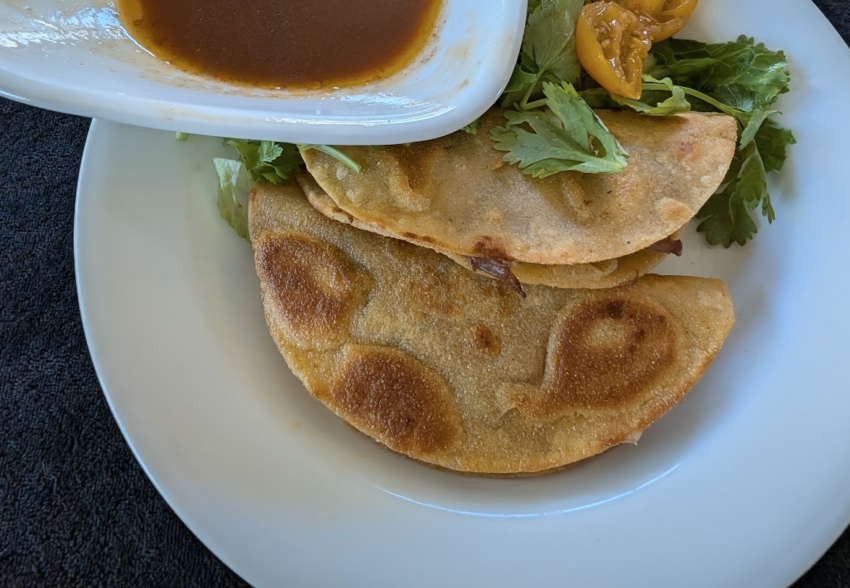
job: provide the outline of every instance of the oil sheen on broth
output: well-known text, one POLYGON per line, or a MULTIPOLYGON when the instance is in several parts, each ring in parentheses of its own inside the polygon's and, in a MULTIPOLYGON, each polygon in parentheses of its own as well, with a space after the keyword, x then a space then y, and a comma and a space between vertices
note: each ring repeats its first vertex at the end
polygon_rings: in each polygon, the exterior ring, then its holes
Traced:
POLYGON ((230 82, 269 88, 310 88, 355 86, 397 73, 417 56, 433 33, 442 0, 119 0, 118 4, 127 29, 139 43, 159 58, 190 72, 208 75, 230 82))

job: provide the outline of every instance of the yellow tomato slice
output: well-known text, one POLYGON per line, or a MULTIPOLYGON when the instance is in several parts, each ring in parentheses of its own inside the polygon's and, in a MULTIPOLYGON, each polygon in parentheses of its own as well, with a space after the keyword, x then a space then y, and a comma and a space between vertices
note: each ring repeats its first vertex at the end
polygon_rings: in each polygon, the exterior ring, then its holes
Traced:
POLYGON ((659 14, 663 9, 664 5, 667 0, 624 0, 619 3, 634 12, 642 12, 646 14, 659 14))
POLYGON ((613 1, 599 1, 585 5, 577 25, 576 34, 577 52, 582 65, 591 77, 609 91, 630 98, 639 99, 641 94, 643 61, 652 45, 645 22, 629 10, 613 1))
POLYGON ((657 42, 668 38, 679 32, 687 23, 698 4, 698 0, 615 0, 619 4, 633 12, 646 23, 652 42, 657 42))

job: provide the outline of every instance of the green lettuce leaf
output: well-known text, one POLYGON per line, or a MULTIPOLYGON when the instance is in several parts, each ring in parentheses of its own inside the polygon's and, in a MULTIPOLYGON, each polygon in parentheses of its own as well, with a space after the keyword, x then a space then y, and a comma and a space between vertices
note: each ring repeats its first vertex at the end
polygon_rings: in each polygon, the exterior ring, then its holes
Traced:
POLYGON ((219 181, 217 193, 217 206, 221 216, 236 232, 243 239, 249 240, 247 212, 246 213, 247 196, 250 191, 252 183, 251 178, 244 164, 240 161, 222 158, 214 158, 214 163, 219 181))

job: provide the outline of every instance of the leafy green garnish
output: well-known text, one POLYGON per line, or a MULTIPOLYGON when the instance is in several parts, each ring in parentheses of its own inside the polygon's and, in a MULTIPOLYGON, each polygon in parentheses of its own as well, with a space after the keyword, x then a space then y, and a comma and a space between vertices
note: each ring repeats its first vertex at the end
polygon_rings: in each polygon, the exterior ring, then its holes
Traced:
POLYGON ((267 181, 276 185, 281 185, 285 183, 292 177, 301 171, 303 164, 301 153, 308 150, 317 150, 327 154, 341 161, 358 173, 362 170, 359 164, 337 149, 326 145, 316 145, 310 144, 296 145, 278 142, 225 139, 224 144, 233 147, 239 154, 247 170, 254 181, 267 181))
POLYGON ((249 240, 247 212, 243 204, 251 187, 251 178, 243 163, 236 160, 215 157, 214 162, 219 181, 217 196, 217 206, 221 216, 236 232, 241 238, 249 240))
POLYGON ((575 26, 584 4, 584 0, 540 0, 529 3, 529 14, 525 30, 519 61, 502 99, 502 104, 508 107, 518 103, 525 109, 529 101, 540 94, 544 81, 559 83, 563 82, 574 83, 578 81, 582 70, 577 54, 575 42, 575 26))
POLYGON ((724 190, 714 195, 698 213, 697 218, 704 220, 698 227, 698 231, 705 233, 707 241, 712 244, 721 244, 728 248, 733 242, 743 245, 757 233, 757 227, 749 212, 760 208, 762 214, 771 224, 776 217, 767 186, 766 173, 781 171, 787 156, 787 148, 796 142, 791 131, 766 118, 751 139, 738 150, 726 178, 727 184, 724 190))
POLYGON ((497 150, 506 151, 505 161, 518 166, 533 177, 545 177, 564 171, 578 171, 586 173, 614 173, 624 170, 627 164, 627 155, 622 147, 572 86, 580 80, 582 73, 575 42, 575 28, 585 0, 531 0, 528 6, 528 18, 518 63, 501 101, 504 107, 514 107, 505 113, 507 125, 491 129, 491 137, 497 150))
POLYGON ((750 143, 743 153, 743 157, 736 157, 727 175, 725 189, 712 197, 698 214, 697 218, 704 219, 697 229, 704 233, 709 243, 716 244, 721 243, 728 248, 733 241, 743 246, 758 231, 750 213, 761 204, 763 214, 772 222, 775 216, 767 189, 765 169, 762 160, 754 143, 750 143))
POLYGON ((709 44, 690 40, 669 39, 653 46, 654 65, 646 73, 656 78, 670 77, 679 85, 702 91, 732 106, 743 107, 741 98, 752 100, 752 105, 765 107, 774 103, 779 95, 789 91, 790 73, 785 54, 781 51, 771 51, 761 43, 756 45, 753 39, 742 35, 734 42, 709 44))
POLYGON ((672 115, 691 111, 691 106, 686 97, 685 89, 679 86, 674 85, 670 78, 666 78, 662 80, 657 80, 649 76, 644 76, 645 80, 651 83, 660 84, 664 86, 672 95, 665 100, 658 102, 653 106, 643 101, 645 96, 653 91, 651 90, 645 91, 640 100, 635 100, 612 94, 611 97, 618 105, 625 106, 643 114, 658 115, 672 115))
POLYGON ((358 163, 342 152, 335 148, 325 145, 301 144, 297 146, 301 153, 310 150, 316 150, 331 156, 335 158, 359 174, 362 168, 358 163))
POLYGON ((220 214, 241 237, 248 239, 247 218, 245 207, 242 203, 251 187, 252 181, 259 182, 265 181, 277 185, 284 184, 301 171, 303 164, 301 152, 312 149, 319 150, 338 159, 359 173, 361 168, 359 164, 337 149, 324 145, 295 145, 281 142, 224 139, 224 144, 233 147, 239 154, 241 161, 223 158, 214 159, 219 181, 217 204, 220 214))
POLYGON ((255 141, 231 139, 225 139, 223 143, 234 148, 239 154, 247 170, 255 181, 264 180, 276 185, 284 184, 293 176, 299 172, 303 162, 298 148, 294 145, 269 141, 255 141))
POLYGON ((770 118, 779 112, 771 107, 779 96, 789 91, 790 75, 785 56, 782 52, 774 52, 742 35, 736 42, 712 44, 672 39, 656 44, 646 61, 642 97, 637 101, 613 95, 588 78, 584 78, 580 95, 594 108, 626 107, 647 114, 673 114, 691 109, 704 112, 722 112, 735 118, 738 123, 739 138, 737 151, 721 190, 708 201, 697 216, 704 221, 698 227, 711 244, 722 244, 728 248, 733 243, 745 244, 758 230, 751 213, 759 209, 771 224, 776 217, 767 187, 766 173, 780 171, 786 159, 788 146, 796 143, 792 132, 770 118))
POLYGON ((544 178, 563 171, 577 171, 587 173, 615 173, 625 170, 627 163, 627 154, 600 119, 579 96, 573 86, 565 82, 559 85, 546 82, 544 86, 545 108, 527 111, 506 111, 507 126, 491 129, 491 137, 496 149, 507 152, 504 161, 518 165, 526 173, 535 177, 544 178))
MULTIPOLYGON (((508 123, 489 132, 496 149, 505 152, 504 160, 519 167, 532 176, 542 178, 567 170, 588 173, 619 173, 626 168, 628 155, 591 108, 628 108, 647 115, 670 115, 693 111, 722 112, 734 117, 739 125, 738 148, 722 187, 696 215, 702 221, 698 228, 711 244, 745 244, 759 230, 752 214, 758 210, 772 223, 775 217, 765 174, 782 170, 789 146, 796 143, 792 132, 770 118, 779 112, 771 107, 780 95, 789 91, 790 75, 784 52, 771 50, 743 35, 733 42, 711 44, 671 38, 655 45, 646 60, 642 99, 634 100, 609 93, 582 72, 575 45, 575 26, 586 0, 529 0, 525 33, 518 63, 501 101, 508 123)), ((243 161, 215 160, 220 182, 218 205, 222 215, 240 235, 247 238, 247 219, 239 197, 251 180, 282 184, 299 172, 303 164, 302 153, 314 149, 333 156, 358 173, 362 167, 339 149, 324 145, 295 145, 266 141, 245 141, 228 139, 224 142, 237 150, 243 161)), ((479 120, 461 130, 476 135, 479 120)), ((177 139, 184 140, 189 136, 178 132, 177 139)))
MULTIPOLYGON (((739 125, 738 149, 725 180, 725 187, 708 201, 696 216, 703 221, 696 230, 705 233, 708 243, 729 246, 733 243, 743 245, 754 236, 758 229, 751 212, 758 210, 771 224, 776 218, 768 190, 766 173, 780 171, 784 164, 789 146, 796 143, 793 133, 770 118, 777 110, 770 109, 780 95, 789 91, 790 73, 784 52, 768 50, 763 44, 755 44, 753 39, 741 35, 736 42, 712 44, 671 39, 653 46, 650 75, 667 76, 689 96, 695 109, 706 111, 720 111, 735 117, 739 125)), ((664 89, 653 79, 645 76, 644 90, 656 91, 664 89)))
POLYGON ((181 132, 176 132, 175 135, 176 140, 184 142, 188 140, 190 136, 190 134, 189 133, 181 132))
POLYGON ((797 143, 791 130, 780 125, 771 119, 767 119, 762 125, 756 134, 754 139, 764 164, 766 172, 780 172, 782 169, 787 158, 788 147, 797 143))
POLYGON ((462 131, 472 135, 477 135, 478 130, 480 125, 480 119, 476 119, 476 120, 461 129, 462 131))
POLYGON ((740 135, 739 144, 739 149, 744 149, 754 141, 755 137, 769 116, 780 113, 776 110, 766 110, 759 108, 748 114, 749 116, 738 118, 741 124, 743 129, 740 135))
POLYGON ((541 5, 541 0, 528 0, 527 7, 527 18, 531 16, 536 9, 541 5))

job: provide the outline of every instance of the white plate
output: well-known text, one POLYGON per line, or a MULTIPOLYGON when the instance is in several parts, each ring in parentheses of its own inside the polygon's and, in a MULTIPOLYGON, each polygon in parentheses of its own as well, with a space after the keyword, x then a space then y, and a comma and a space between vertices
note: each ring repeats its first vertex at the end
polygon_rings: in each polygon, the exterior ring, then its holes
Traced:
POLYGON ((720 0, 704 4, 695 37, 729 39, 742 30, 788 52, 794 73, 793 91, 780 103, 800 142, 774 192, 778 221, 744 249, 712 250, 691 234, 686 256, 665 270, 722 277, 731 288, 739 320, 720 357, 685 402, 650 429, 638 447, 621 447, 568 471, 540 479, 506 481, 467 478, 428 469, 391 454, 348 428, 310 397, 289 372, 266 331, 250 249, 218 217, 214 202, 215 176, 210 158, 224 152, 217 140, 196 138, 181 144, 171 134, 101 122, 92 126, 80 179, 76 232, 77 275, 85 328, 99 376, 120 427, 158 489, 191 529, 227 564, 256 586, 534 586, 715 588, 719 586, 780 587, 789 584, 823 553, 850 521, 850 398, 845 359, 850 346, 845 237, 850 201, 846 196, 846 135, 850 120, 843 97, 850 95, 850 52, 813 5, 803 1, 751 0, 745 3, 720 0))
POLYGON ((129 37, 117 17, 114 0, 0 0, 0 95, 55 110, 153 128, 219 136, 326 144, 394 144, 428 139, 455 131, 480 116, 506 87, 519 51, 527 0, 444 0, 435 35, 414 63, 400 73, 378 82, 355 88, 306 91, 265 90, 229 84, 185 73, 153 57, 129 37))

